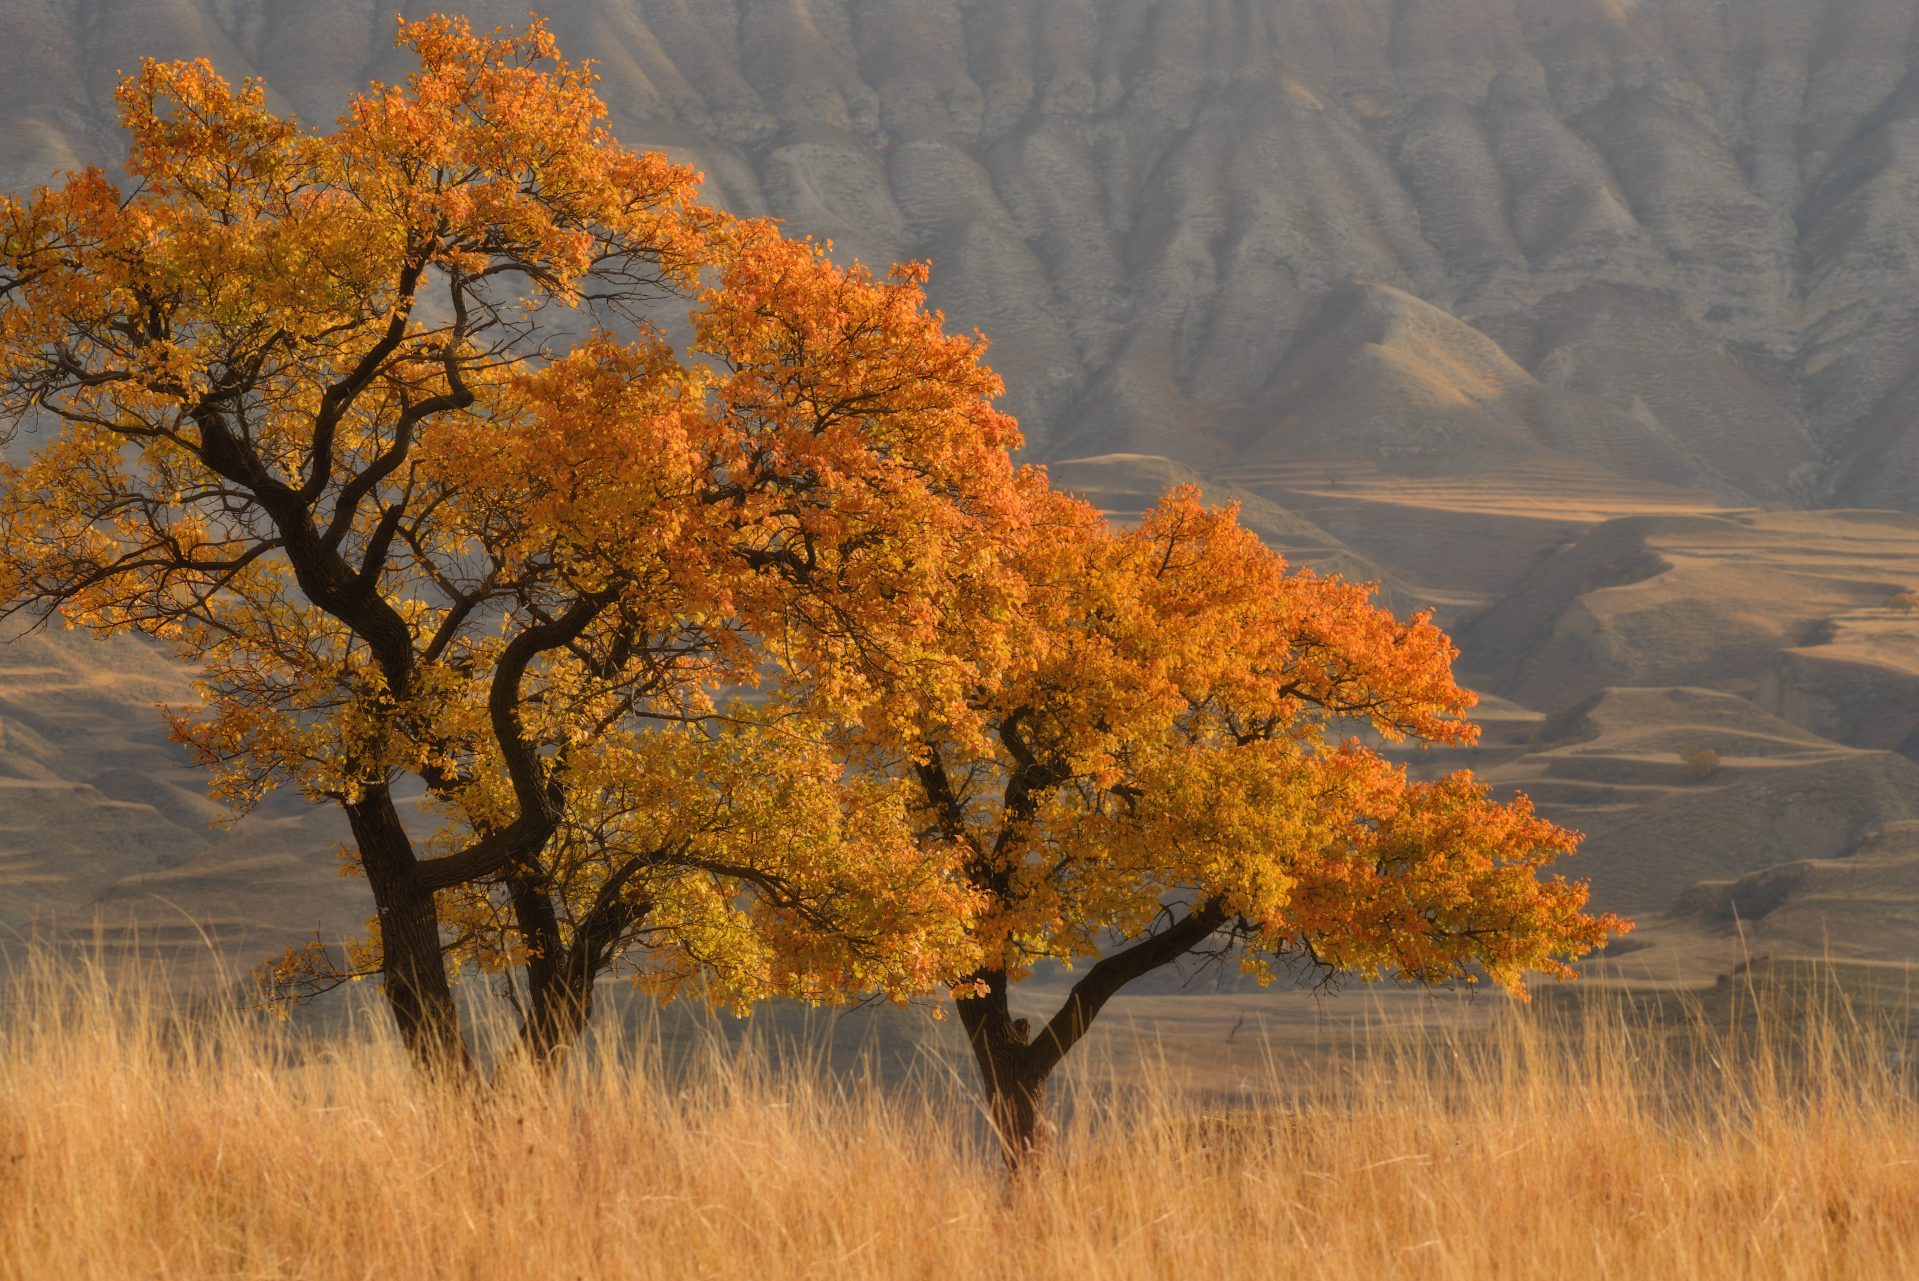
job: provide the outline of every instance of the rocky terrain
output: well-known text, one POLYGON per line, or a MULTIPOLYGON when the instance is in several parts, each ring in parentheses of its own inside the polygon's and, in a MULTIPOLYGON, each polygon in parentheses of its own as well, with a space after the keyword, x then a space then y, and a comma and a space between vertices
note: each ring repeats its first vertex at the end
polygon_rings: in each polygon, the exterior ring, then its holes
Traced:
MULTIPOLYGON (((1918 502, 1912 339, 1919 314, 1913 3, 1903 0, 697 0, 554 0, 546 6, 566 51, 598 61, 617 134, 699 163, 711 197, 741 213, 770 213, 879 269, 901 257, 931 258, 934 296, 955 324, 991 335, 1035 457, 1144 452, 1215 470, 1342 453, 1402 468, 1564 456, 1631 479, 1686 485, 1736 501, 1908 508, 1918 502)), ((0 11, 0 183, 23 187, 62 167, 117 161, 111 88, 139 57, 209 56, 227 76, 263 75, 278 105, 324 125, 370 77, 398 77, 387 10, 361 1, 13 0, 0 11)), ((524 21, 519 4, 467 4, 476 23, 524 21)))
MULTIPOLYGON (((543 7, 570 57, 597 59, 615 133, 698 164, 710 199, 742 214, 772 214, 869 266, 930 258, 933 299, 955 327, 985 332, 1034 461, 1123 520, 1172 483, 1201 483, 1297 562, 1378 582, 1393 609, 1434 608, 1462 645, 1461 670, 1491 696, 1477 754, 1407 754, 1414 770, 1468 764, 1591 836, 1577 867, 1604 906, 1648 916, 1686 966, 1719 965, 1745 926, 1791 950, 1831 945, 1866 959, 1919 960, 1919 836, 1919 622, 1887 603, 1919 582, 1919 5, 1904 0, 552 0, 543 7), (1696 777, 1684 761, 1709 747, 1720 764, 1696 777)), ((1 924, 143 903, 259 940, 347 928, 365 906, 333 872, 333 827, 291 805, 211 833, 195 779, 167 751, 152 702, 184 696, 183 678, 153 652, 51 634, 0 651, 1 924)), ((140 57, 209 57, 228 77, 264 76, 273 104, 324 125, 369 78, 398 79, 390 10, 361 0, 0 0, 0 185, 23 189, 65 167, 118 164, 112 88, 140 57)), ((478 25, 524 22, 523 5, 463 5, 478 25)))
MULTIPOLYGON (((1906 508, 1916 503, 1913 335, 1919 307, 1912 68, 1915 6, 1906 0, 944 0, 555 0, 544 7, 571 56, 598 59, 618 135, 698 162, 714 198, 741 213, 771 213, 877 268, 904 257, 932 258, 935 298, 955 324, 993 336, 1033 455, 1052 459, 1125 450, 1220 470, 1320 454, 1482 470, 1543 453, 1743 501, 1906 508)), ((116 161, 111 87, 140 56, 209 56, 228 76, 263 75, 279 104, 323 124, 371 77, 397 77, 389 12, 362 0, 13 1, 1 18, 0 110, 8 120, 0 181, 24 186, 61 167, 116 161)), ((522 5, 467 4, 476 23, 523 22, 522 5)))

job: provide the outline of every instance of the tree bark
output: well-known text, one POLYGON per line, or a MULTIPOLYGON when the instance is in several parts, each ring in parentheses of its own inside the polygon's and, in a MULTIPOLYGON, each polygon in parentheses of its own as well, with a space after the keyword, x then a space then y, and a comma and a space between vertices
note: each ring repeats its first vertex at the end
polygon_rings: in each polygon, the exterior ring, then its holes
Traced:
POLYGON ((439 923, 433 891, 417 887, 411 874, 418 861, 385 785, 367 788, 359 801, 344 805, 375 901, 381 936, 383 986, 404 1043, 420 1068, 433 1077, 460 1077, 474 1070, 462 1033, 441 946, 439 923))
POLYGON ((559 922, 544 874, 528 869, 508 878, 508 889, 521 936, 529 951, 526 965, 528 997, 521 1039, 523 1049, 534 1064, 545 1070, 557 1066, 584 1027, 591 1005, 590 977, 583 993, 574 993, 572 954, 578 949, 563 946, 559 922))
POLYGON ((520 934, 534 949, 527 962, 529 996, 521 1043, 534 1062, 546 1070, 557 1067, 583 1032, 593 1013, 595 980, 611 966, 623 935, 649 912, 652 904, 626 901, 621 892, 634 868, 610 879, 576 927, 571 944, 563 947, 559 922, 545 877, 533 873, 508 879, 520 934))
POLYGON ((1028 1020, 1010 1018, 1007 977, 1001 971, 977 971, 968 979, 986 984, 986 995, 956 1000, 956 1009, 980 1069, 992 1119, 1010 1173, 1016 1176, 1049 1151, 1054 1128, 1045 1115, 1046 1082, 1051 1072, 1085 1033, 1106 1002, 1130 981, 1180 958, 1203 943, 1229 919, 1215 903, 1196 904, 1179 922, 1099 961, 1076 983, 1061 1008, 1032 1039, 1028 1020))
POLYGON ((981 971, 972 977, 989 987, 985 996, 957 1000, 956 1008, 974 1054, 987 1096, 989 1112, 1009 1173, 1015 1175, 1046 1158, 1053 1129, 1045 1114, 1046 1095, 1045 1084, 1051 1065, 1042 1066, 1029 1041, 1030 1025, 1027 1019, 1010 1019, 1007 1002, 1008 985, 1003 972, 981 971))
POLYGON ((576 944, 565 950, 552 967, 540 991, 529 1003, 529 1023, 525 1039, 529 1049, 544 1068, 550 1070, 558 1067, 583 1033, 591 1017, 594 1004, 594 982, 598 972, 576 944))

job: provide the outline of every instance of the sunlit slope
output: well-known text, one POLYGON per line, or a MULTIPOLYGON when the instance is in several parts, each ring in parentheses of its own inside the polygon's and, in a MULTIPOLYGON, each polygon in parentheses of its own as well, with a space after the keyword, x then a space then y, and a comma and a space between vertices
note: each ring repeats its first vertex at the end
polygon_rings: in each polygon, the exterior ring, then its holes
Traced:
POLYGON ((1549 711, 1609 686, 1693 684, 1753 695, 1772 673, 1762 704, 1817 731, 1864 745, 1898 747, 1905 736, 1888 741, 1866 730, 1871 711, 1856 711, 1857 727, 1786 699, 1783 690, 1819 684, 1813 669, 1827 658, 1877 664, 1890 680, 1919 681, 1906 638, 1915 631, 1911 619, 1887 606, 1891 598, 1919 586, 1919 519, 1898 512, 1797 512, 1750 511, 1634 516, 1608 521, 1549 551, 1494 605, 1458 632, 1466 667, 1509 696, 1549 711))
POLYGON ((1596 903, 1635 916, 1665 910, 1694 882, 1737 877, 1796 859, 1837 857, 1885 825, 1919 818, 1919 765, 1893 753, 1848 749, 1769 716, 1738 696, 1691 687, 1611 689, 1543 723, 1532 750, 1482 773, 1498 790, 1524 790, 1553 820, 1587 833, 1578 859, 1566 869, 1592 881, 1596 903), (1704 750, 1718 758, 1709 773, 1699 774, 1687 761, 1704 750))
POLYGON ((1836 612, 1807 630, 1804 644, 1775 652, 1762 673, 1752 698, 1762 707, 1834 739, 1856 746, 1893 749, 1919 760, 1919 621, 1903 609, 1869 608, 1836 612))
POLYGON ((1242 426, 1236 441, 1238 470, 1250 476, 1272 467, 1300 467, 1322 459, 1329 469, 1407 474, 1492 474, 1559 463, 1570 475, 1592 468, 1628 481, 1698 489, 1733 501, 1776 486, 1766 472, 1784 458, 1807 458, 1804 439, 1789 430, 1782 439, 1764 439, 1765 419, 1748 425, 1749 448, 1736 472, 1723 476, 1705 461, 1710 451, 1682 435, 1691 418, 1675 433, 1636 398, 1625 409, 1566 385, 1558 364, 1537 379, 1483 333, 1405 291, 1354 278, 1327 295, 1310 330, 1290 350, 1265 385, 1236 415, 1242 426))
POLYGON ((0 645, 0 932, 8 940, 34 935, 98 942, 114 954, 197 953, 204 941, 249 963, 316 928, 330 938, 361 929, 372 908, 361 882, 338 878, 335 847, 347 837, 344 823, 289 798, 273 798, 261 812, 230 827, 217 825, 225 812, 205 797, 205 778, 171 742, 157 704, 191 705, 188 675, 161 649, 131 638, 105 642, 54 627, 0 645))

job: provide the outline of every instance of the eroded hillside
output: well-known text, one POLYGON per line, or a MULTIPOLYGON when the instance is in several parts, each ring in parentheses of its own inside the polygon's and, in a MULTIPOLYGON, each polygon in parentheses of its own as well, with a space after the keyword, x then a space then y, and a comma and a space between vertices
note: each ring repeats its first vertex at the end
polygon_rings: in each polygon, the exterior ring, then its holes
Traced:
MULTIPOLYGON (((1696 486, 1732 500, 1910 508, 1919 501, 1913 338, 1919 302, 1914 4, 1907 0, 1015 0, 554 0, 546 6, 567 51, 599 60, 617 134, 697 160, 715 197, 741 213, 771 212, 872 265, 930 256, 935 299, 957 324, 989 333, 1036 456, 1151 453, 1214 469, 1320 454, 1483 469, 1547 449, 1627 477, 1696 486)), ((25 185, 60 167, 116 160, 110 88, 138 56, 210 56, 230 76, 261 74, 282 104, 323 123, 371 76, 394 77, 390 13, 355 0, 279 5, 259 0, 96 1, 74 5, 6 5, 0 71, 4 182, 25 185)), ((523 22, 521 4, 473 3, 475 21, 523 22)))
MULTIPOLYGON (((933 299, 956 327, 984 330, 1035 459, 1123 520, 1172 482, 1201 481, 1298 562, 1383 583, 1395 610, 1434 606, 1462 642, 1465 672, 1497 695, 1477 765, 1592 836, 1583 866, 1608 906, 1644 912, 1678 901, 1701 930, 1722 931, 1738 896, 1762 895, 1802 944, 1834 913, 1914 881, 1905 857, 1919 754, 1919 640, 1887 599, 1918 587, 1919 435, 1919 2, 1876 0, 552 0, 543 6, 569 55, 598 60, 615 133, 699 164, 711 199, 743 214, 769 213, 870 265, 930 257, 933 299), (1683 759, 1729 733, 1714 776, 1690 778, 1683 759), (1877 860, 1865 881, 1833 869, 1861 849, 1877 860)), ((332 832, 290 810, 209 844, 187 777, 144 738, 56 750, 22 714, 79 687, 121 709, 70 731, 98 736, 118 716, 152 738, 154 692, 95 678, 117 660, 69 645, 17 656, 0 698, 16 817, 0 870, 12 907, 39 893, 66 910, 161 900, 281 936, 357 912, 331 874, 332 832), (109 814, 134 834, 81 874, 88 825, 109 814), (234 860, 285 855, 265 881, 234 860)), ((85 0, 68 4, 6 2, 0 20, 0 185, 26 187, 60 169, 119 161, 111 91, 139 57, 210 57, 228 77, 264 76, 274 105, 325 123, 371 78, 398 79, 389 10, 357 0, 85 0)), ((1871 955, 1919 954, 1919 925, 1879 913, 1871 955)), ((479 25, 523 23, 524 4, 461 5, 479 25)))

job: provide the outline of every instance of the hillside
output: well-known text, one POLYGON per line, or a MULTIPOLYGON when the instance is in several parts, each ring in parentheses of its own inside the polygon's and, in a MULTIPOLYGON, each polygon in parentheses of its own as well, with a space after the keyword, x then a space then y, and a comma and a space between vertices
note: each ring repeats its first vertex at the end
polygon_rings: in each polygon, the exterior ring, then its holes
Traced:
MULTIPOLYGON (((1310 452, 1478 466, 1545 448, 1635 479, 1683 483, 1742 501, 1905 508, 1918 504, 1913 337, 1919 301, 1914 4, 1900 0, 1776 0, 1762 5, 1610 0, 1081 0, 873 0, 556 0, 545 6, 568 52, 599 60, 617 134, 697 161, 715 198, 741 213, 770 213, 872 265, 930 256, 935 300, 958 326, 988 332, 1037 457, 1143 452, 1217 470, 1310 452)), ((280 105, 323 123, 370 77, 396 76, 387 11, 347 0, 16 3, 5 5, 0 53, 0 183, 23 186, 74 164, 115 162, 111 85, 140 56, 210 56, 227 76, 263 75, 280 105)), ((479 24, 524 21, 521 5, 465 5, 479 24)))
MULTIPOLYGON (((570 56, 597 59, 615 133, 698 164, 711 200, 835 242, 836 255, 874 265, 930 257, 933 299, 954 327, 985 332, 1034 461, 1123 521, 1172 483, 1200 483, 1294 561, 1380 583, 1396 612, 1431 606, 1461 644, 1461 671, 1490 695, 1487 742, 1477 753, 1408 755, 1415 769, 1468 763, 1592 835, 1573 873, 1593 878, 1600 906, 1647 914, 1678 904, 1687 929, 1729 956, 1729 902, 1764 891, 1772 930, 1796 947, 1882 919, 1860 904, 1919 885, 1897 825, 1919 816, 1919 624, 1885 606, 1919 577, 1919 0, 696 0, 552 0, 543 6, 570 56), (1681 753, 1725 733, 1718 775, 1689 781, 1681 753), (1850 880, 1830 868, 1864 849, 1878 861, 1850 880)), ((365 905, 333 872, 334 824, 288 800, 228 833, 208 830, 196 778, 165 750, 154 701, 186 698, 184 679, 153 652, 47 635, 0 652, 1 779, 13 806, 0 852, 0 925, 138 906, 149 942, 186 916, 256 940, 351 928, 365 905)), ((112 87, 140 56, 209 57, 227 77, 264 76, 273 105, 325 123, 371 78, 397 79, 389 11, 354 0, 86 0, 0 3, 0 185, 23 189, 62 168, 119 162, 112 87)), ((464 5, 478 26, 524 22, 523 5, 464 5)), ((1919 941, 1900 926, 1863 951, 1881 960, 1919 941)))

